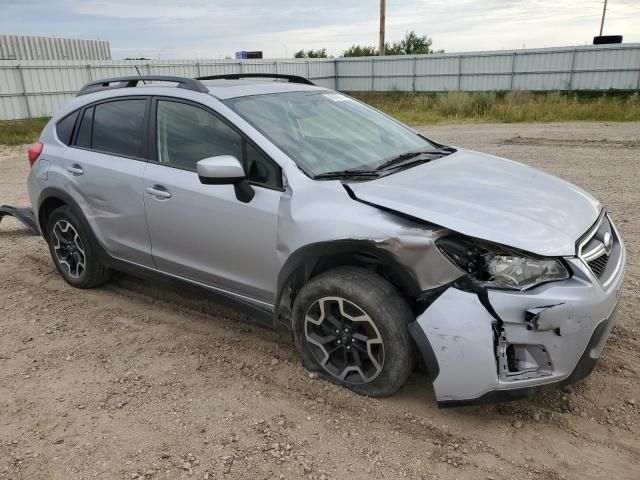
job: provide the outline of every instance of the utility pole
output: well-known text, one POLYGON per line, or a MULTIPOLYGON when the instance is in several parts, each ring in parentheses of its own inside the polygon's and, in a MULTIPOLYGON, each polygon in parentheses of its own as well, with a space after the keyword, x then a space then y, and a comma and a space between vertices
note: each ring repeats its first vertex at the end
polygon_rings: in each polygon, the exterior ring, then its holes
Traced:
POLYGON ((385 0, 380 0, 380 21, 379 44, 379 55, 384 57, 385 53, 385 0))
POLYGON ((603 34, 603 29, 605 18, 606 11, 607 7, 607 0, 604 0, 604 4, 601 23, 600 30, 600 34, 598 35, 602 36, 603 34))

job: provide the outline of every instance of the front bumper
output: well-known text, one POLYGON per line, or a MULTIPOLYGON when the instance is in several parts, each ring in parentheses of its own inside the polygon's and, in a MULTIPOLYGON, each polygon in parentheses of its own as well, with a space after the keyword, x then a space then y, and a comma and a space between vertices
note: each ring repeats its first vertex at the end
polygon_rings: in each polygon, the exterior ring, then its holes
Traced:
POLYGON ((439 296, 408 328, 421 352, 433 383, 438 405, 442 407, 512 400, 528 397, 550 386, 574 383, 588 376, 595 366, 614 323, 625 270, 626 252, 618 234, 619 244, 619 267, 604 286, 579 257, 565 258, 574 274, 566 281, 546 284, 525 292, 498 290, 487 290, 488 295, 482 301, 478 294, 451 287, 439 296))

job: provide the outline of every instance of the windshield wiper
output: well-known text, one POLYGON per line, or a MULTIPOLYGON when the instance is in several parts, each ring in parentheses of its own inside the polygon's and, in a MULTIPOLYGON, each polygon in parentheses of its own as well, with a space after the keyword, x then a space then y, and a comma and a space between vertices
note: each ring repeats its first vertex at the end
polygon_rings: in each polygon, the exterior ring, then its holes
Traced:
MULTIPOLYGON (((440 149, 442 150, 426 151, 420 151, 408 152, 389 159, 374 169, 378 171, 387 169, 391 167, 398 167, 403 166, 404 162, 408 160, 412 160, 423 155, 437 155, 444 156, 453 153, 448 149, 440 149)), ((430 157, 408 163, 408 164, 427 162, 434 159, 430 157)))
POLYGON ((325 179, 342 178, 373 177, 377 177, 381 174, 374 170, 354 169, 347 169, 345 170, 341 170, 325 172, 314 176, 313 179, 325 179))

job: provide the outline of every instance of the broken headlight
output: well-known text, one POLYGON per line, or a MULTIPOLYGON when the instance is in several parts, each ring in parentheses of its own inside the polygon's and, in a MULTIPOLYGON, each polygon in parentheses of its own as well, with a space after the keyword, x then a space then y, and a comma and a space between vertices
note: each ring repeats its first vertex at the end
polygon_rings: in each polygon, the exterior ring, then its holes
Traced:
POLYGON ((522 291, 547 282, 563 280, 569 278, 569 272, 561 260, 536 257, 502 247, 491 243, 459 236, 449 236, 441 238, 437 242, 438 248, 452 261, 478 283, 486 287, 518 290, 522 291))

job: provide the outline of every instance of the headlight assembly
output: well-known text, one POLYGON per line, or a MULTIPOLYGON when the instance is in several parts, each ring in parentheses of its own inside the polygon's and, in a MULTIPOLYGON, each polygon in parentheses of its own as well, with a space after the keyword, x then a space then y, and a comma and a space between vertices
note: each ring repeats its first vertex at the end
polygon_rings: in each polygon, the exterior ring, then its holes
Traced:
POLYGON ((437 241, 438 248, 450 259, 473 278, 478 283, 487 287, 518 290, 522 291, 547 282, 564 280, 570 277, 569 272, 561 260, 535 257, 486 242, 458 236, 447 236, 437 241))

